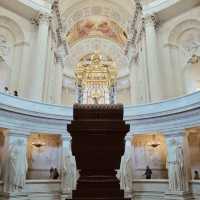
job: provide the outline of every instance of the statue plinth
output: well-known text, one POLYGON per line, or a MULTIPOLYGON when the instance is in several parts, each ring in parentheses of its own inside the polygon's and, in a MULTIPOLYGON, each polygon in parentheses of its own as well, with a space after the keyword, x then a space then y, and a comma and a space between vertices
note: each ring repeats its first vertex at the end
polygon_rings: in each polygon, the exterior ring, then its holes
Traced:
POLYGON ((164 199, 167 200, 194 200, 194 198, 192 194, 193 193, 180 191, 175 191, 171 192, 173 191, 167 191, 169 192, 165 193, 165 195, 164 199))
POLYGON ((5 200, 29 200, 29 198, 27 194, 22 192, 11 192, 5 193, 6 192, 0 194, 0 199, 5 200))

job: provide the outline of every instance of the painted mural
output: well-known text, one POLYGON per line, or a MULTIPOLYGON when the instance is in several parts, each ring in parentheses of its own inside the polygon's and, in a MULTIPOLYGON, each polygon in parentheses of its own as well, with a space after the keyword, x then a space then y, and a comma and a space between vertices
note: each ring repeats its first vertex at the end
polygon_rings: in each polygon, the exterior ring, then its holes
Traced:
POLYGON ((99 37, 103 37, 107 39, 114 40, 112 41, 116 42, 122 46, 126 44, 127 38, 126 32, 116 23, 110 20, 106 17, 93 17, 95 16, 88 18, 81 21, 75 24, 73 28, 66 34, 67 40, 70 46, 73 46, 73 44, 82 39, 84 39, 88 37, 93 37, 97 36, 99 37))

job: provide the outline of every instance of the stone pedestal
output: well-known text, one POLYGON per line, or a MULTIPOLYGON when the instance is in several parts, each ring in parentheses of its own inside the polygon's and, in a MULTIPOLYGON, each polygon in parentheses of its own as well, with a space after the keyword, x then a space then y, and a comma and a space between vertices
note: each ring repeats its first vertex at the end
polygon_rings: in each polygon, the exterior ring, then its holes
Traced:
POLYGON ((3 200, 29 200, 28 195, 25 193, 3 193, 1 194, 0 195, 0 199, 3 200))
POLYGON ((166 193, 165 194, 165 198, 163 199, 168 200, 193 200, 195 199, 191 193, 183 192, 168 192, 166 193))
POLYGON ((72 152, 76 157, 77 167, 80 171, 80 177, 78 181, 77 188, 73 193, 73 200, 103 199, 108 200, 124 200, 124 191, 120 190, 120 184, 116 177, 116 172, 115 170, 120 168, 120 159, 124 152, 124 137, 129 130, 129 126, 123 119, 123 105, 113 104, 95 104, 91 105, 81 104, 75 104, 73 109, 74 109, 73 119, 70 124, 67 125, 67 130, 72 136, 72 152))
POLYGON ((63 194, 65 193, 61 194, 61 196, 60 200, 72 199, 72 194, 63 194))

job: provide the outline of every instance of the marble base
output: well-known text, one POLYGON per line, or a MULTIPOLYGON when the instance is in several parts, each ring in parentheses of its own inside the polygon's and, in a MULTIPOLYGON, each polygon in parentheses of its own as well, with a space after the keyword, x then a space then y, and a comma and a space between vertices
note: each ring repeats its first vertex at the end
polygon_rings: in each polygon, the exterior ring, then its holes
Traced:
POLYGON ((0 199, 3 200, 29 200, 28 195, 24 193, 1 193, 0 195, 0 199))
POLYGON ((195 199, 191 193, 187 192, 168 192, 166 193, 165 194, 165 198, 163 199, 168 200, 193 200, 195 199))
POLYGON ((132 192, 124 192, 124 195, 125 199, 132 199, 133 197, 133 196, 132 192))
POLYGON ((67 199, 72 199, 72 194, 62 194, 60 200, 67 200, 65 199, 69 200, 67 199))

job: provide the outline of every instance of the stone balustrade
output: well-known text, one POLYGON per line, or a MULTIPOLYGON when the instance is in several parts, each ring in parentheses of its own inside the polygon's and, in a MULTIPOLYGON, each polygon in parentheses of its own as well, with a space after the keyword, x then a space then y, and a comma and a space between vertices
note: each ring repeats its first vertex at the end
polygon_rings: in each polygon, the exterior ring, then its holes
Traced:
MULTIPOLYGON (((194 127, 198 127, 200 123, 200 91, 189 95, 156 103, 136 106, 125 106, 124 111, 124 118, 126 122, 131 124, 131 129, 126 139, 128 141, 136 134, 142 134, 155 132, 159 132, 165 135, 167 141, 171 142, 171 138, 175 138, 178 144, 187 149, 187 143, 185 143, 185 130, 194 127)), ((12 134, 18 137, 26 137, 33 133, 41 133, 56 134, 60 135, 63 141, 71 136, 67 133, 66 128, 67 124, 72 120, 73 111, 72 107, 45 104, 38 102, 30 101, 22 98, 0 93, 0 128, 7 130, 7 131, 12 143, 12 134)), ((170 199, 174 199, 168 193, 168 180, 136 180, 133 181, 133 196, 135 195, 136 199, 157 199, 161 198, 170 199)), ((63 199, 67 197, 62 195, 60 181, 44 180, 27 180, 26 183, 25 191, 31 199, 38 197, 45 200, 48 199, 63 199), (34 193, 34 188, 43 188, 44 194, 38 194, 34 193)), ((188 181, 189 186, 189 190, 192 194, 194 198, 198 199, 200 196, 199 190, 200 186, 200 181, 188 181)), ((188 199, 183 193, 180 199, 188 199)), ((2 182, 0 182, 0 191, 2 191, 2 182)))

